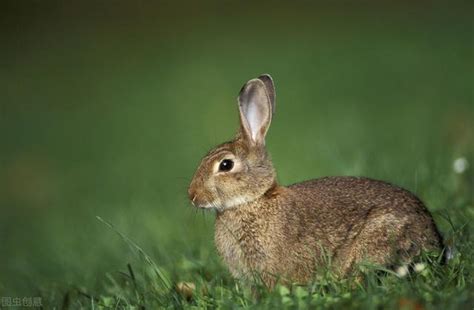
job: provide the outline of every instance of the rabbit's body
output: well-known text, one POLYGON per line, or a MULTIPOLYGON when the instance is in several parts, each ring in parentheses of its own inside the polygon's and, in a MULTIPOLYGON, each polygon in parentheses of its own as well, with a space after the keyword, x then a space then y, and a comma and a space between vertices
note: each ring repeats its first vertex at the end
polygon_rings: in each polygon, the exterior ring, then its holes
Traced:
POLYGON ((409 262, 411 257, 420 253, 421 249, 439 249, 443 242, 429 213, 420 200, 407 191, 384 182, 365 178, 347 177, 327 177, 283 187, 276 186, 272 188, 260 199, 218 213, 215 225, 215 242, 219 251, 234 277, 248 279, 258 274, 270 287, 278 277, 305 284, 312 279, 319 265, 327 264, 330 257, 336 272, 345 276, 355 264, 365 261, 384 266, 390 266, 400 263, 409 262), (380 191, 385 192, 382 197, 380 191))
POLYGON ((217 147, 204 157, 192 180, 188 192, 192 203, 197 207, 216 210, 215 242, 218 250, 234 276, 238 278, 249 279, 255 276, 259 277, 271 288, 279 278, 287 282, 305 283, 312 279, 318 267, 330 267, 341 276, 349 274, 357 263, 367 262, 389 267, 402 263, 408 263, 423 250, 441 250, 442 240, 431 216, 421 201, 408 191, 382 181, 353 177, 329 177, 303 182, 286 187, 278 185, 273 165, 265 147, 265 138, 275 107, 275 95, 273 82, 267 74, 248 82, 242 89, 239 96, 240 128, 235 139, 217 147))

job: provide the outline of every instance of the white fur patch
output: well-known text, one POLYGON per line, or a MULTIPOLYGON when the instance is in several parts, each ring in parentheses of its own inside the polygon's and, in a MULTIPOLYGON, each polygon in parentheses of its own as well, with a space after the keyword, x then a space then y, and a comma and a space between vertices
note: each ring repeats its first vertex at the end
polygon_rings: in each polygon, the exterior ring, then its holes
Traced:
POLYGON ((198 207, 200 208, 207 209, 212 209, 223 210, 229 208, 235 207, 239 205, 247 203, 253 200, 250 197, 246 196, 238 196, 226 201, 223 203, 219 200, 214 201, 209 203, 199 205, 198 207))
POLYGON ((250 202, 252 200, 250 197, 246 196, 237 196, 225 202, 225 207, 228 208, 234 207, 236 206, 250 202))

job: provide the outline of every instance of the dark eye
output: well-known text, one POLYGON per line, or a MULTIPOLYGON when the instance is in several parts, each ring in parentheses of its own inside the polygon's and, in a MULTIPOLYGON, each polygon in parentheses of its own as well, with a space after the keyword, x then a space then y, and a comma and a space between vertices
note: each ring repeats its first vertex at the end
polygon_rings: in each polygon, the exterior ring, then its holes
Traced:
POLYGON ((219 171, 227 172, 228 171, 232 170, 233 166, 234 166, 234 162, 233 161, 228 159, 225 159, 221 161, 219 165, 219 171))

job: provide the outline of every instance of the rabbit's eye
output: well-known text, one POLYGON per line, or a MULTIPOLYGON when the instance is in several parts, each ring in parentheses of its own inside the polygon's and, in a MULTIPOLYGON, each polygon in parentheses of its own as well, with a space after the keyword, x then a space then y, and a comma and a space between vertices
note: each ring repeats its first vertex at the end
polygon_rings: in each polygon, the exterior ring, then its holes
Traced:
POLYGON ((232 170, 233 166, 234 166, 234 162, 232 160, 228 159, 225 159, 221 161, 219 165, 219 171, 227 172, 228 171, 232 170))

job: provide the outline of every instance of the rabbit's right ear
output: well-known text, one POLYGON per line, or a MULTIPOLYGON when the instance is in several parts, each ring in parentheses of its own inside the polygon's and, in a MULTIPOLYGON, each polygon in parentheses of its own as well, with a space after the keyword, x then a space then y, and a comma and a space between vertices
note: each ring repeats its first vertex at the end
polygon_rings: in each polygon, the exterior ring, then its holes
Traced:
POLYGON ((249 81, 244 85, 240 92, 238 99, 241 125, 241 136, 252 146, 263 146, 265 143, 265 136, 270 125, 272 114, 272 108, 271 99, 267 91, 265 82, 261 79, 257 78, 249 81))

